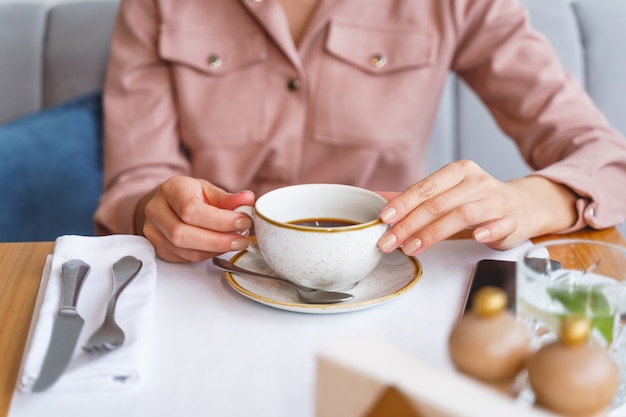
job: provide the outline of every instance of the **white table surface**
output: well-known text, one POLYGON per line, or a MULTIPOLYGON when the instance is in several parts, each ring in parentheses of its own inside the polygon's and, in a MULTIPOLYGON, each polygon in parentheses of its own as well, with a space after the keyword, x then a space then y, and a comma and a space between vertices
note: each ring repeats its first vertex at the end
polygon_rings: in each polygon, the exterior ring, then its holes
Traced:
POLYGON ((360 311, 336 314, 309 314, 279 310, 250 300, 235 292, 224 280, 224 273, 215 269, 210 262, 191 264, 174 264, 158 261, 158 271, 154 345, 146 355, 150 365, 138 384, 127 391, 110 393, 68 393, 14 394, 9 417, 25 417, 51 415, 67 417, 132 416, 214 416, 225 417, 234 416, 311 417, 315 415, 314 392, 317 350, 330 342, 356 335, 380 338, 438 366, 451 367, 447 354, 447 335, 459 313, 466 283, 476 261, 485 258, 514 260, 522 248, 504 252, 495 251, 469 240, 445 241, 417 256, 423 267, 423 276, 420 282, 408 292, 384 304, 360 311))

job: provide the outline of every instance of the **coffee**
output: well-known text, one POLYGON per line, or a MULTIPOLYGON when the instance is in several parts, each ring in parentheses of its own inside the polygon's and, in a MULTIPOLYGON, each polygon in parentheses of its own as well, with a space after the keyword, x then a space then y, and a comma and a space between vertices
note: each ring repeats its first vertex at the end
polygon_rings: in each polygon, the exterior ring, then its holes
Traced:
POLYGON ((270 268, 280 276, 304 287, 328 290, 341 290, 352 286, 370 274, 380 262, 383 254, 376 243, 389 227, 378 219, 378 215, 387 202, 382 196, 369 190, 341 184, 301 184, 274 189, 259 197, 253 206, 240 206, 234 210, 247 215, 252 219, 257 242, 248 246, 247 250, 260 255, 270 268))
POLYGON ((310 219, 305 219, 287 222, 290 224, 302 226, 313 227, 327 228, 332 227, 342 227, 355 225, 360 223, 349 220, 329 218, 308 218, 310 219))

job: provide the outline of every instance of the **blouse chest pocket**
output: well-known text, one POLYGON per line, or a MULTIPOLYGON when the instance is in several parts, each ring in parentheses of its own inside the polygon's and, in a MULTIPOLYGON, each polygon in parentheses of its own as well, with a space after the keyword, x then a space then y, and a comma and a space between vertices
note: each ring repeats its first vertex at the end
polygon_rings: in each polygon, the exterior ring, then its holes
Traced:
POLYGON ((432 66, 436 57, 436 39, 428 32, 418 27, 366 25, 342 19, 334 19, 331 23, 325 46, 327 54, 324 58, 319 83, 315 121, 315 141, 347 145, 384 147, 405 145, 415 138, 419 123, 420 110, 429 98, 425 98, 423 92, 433 79, 432 66))
POLYGON ((266 71, 267 47, 265 35, 257 28, 248 26, 207 28, 203 27, 165 24, 161 28, 159 43, 159 55, 170 64, 171 75, 178 101, 181 132, 187 145, 191 147, 211 145, 232 146, 258 142, 264 140, 263 124, 266 71))

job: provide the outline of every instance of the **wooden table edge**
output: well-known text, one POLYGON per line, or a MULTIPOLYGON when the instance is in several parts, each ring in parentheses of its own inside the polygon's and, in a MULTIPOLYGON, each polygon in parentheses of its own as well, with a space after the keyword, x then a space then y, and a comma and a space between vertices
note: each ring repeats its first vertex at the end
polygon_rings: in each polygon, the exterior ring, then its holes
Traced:
POLYGON ((19 242, 15 243, 0 243, 0 309, 0 353, 0 368, 3 381, 0 382, 0 417, 8 415, 10 404, 17 381, 34 307, 39 289, 42 271, 48 255, 52 253, 54 246, 54 242, 19 242), (27 308, 18 308, 25 305, 27 308))

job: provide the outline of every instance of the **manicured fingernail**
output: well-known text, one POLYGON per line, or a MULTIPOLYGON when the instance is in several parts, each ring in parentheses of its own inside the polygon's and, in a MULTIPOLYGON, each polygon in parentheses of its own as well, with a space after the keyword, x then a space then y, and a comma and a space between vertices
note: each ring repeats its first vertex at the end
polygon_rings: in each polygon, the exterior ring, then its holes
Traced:
POLYGON ((383 210, 380 214, 380 218, 383 222, 384 223, 390 223, 394 220, 397 215, 397 211, 396 209, 392 207, 388 207, 383 210))
POLYGON ((248 194, 254 198, 255 196, 254 192, 250 190, 245 190, 241 191, 242 195, 243 193, 248 194))
POLYGON ((408 255, 413 255, 419 250, 422 245, 422 241, 419 239, 413 239, 403 245, 403 252, 408 255))
POLYGON ((244 217, 236 219, 235 224, 235 230, 241 231, 249 229, 252 225, 250 218, 246 217, 244 217))
POLYGON ((473 234, 475 240, 479 242, 481 242, 489 238, 491 234, 489 230, 490 229, 481 228, 483 229, 476 229, 473 234))
POLYGON ((378 246, 380 250, 386 253, 390 252, 394 249, 397 242, 397 237, 393 234, 388 234, 384 236, 379 240, 378 246))
POLYGON ((248 240, 245 238, 239 238, 232 241, 230 247, 231 250, 236 251, 242 250, 247 248, 248 244, 248 240))

